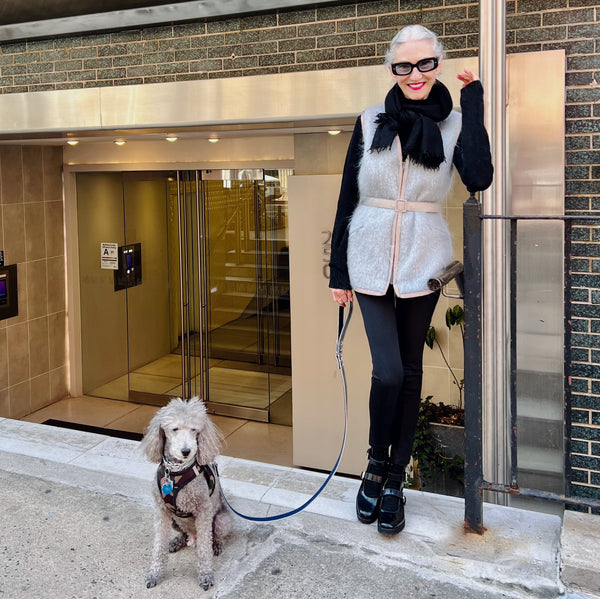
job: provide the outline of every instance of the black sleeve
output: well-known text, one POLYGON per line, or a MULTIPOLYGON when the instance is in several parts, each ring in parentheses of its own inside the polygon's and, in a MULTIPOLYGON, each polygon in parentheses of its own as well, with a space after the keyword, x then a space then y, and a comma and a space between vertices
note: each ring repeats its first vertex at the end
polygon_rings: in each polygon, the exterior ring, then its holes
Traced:
POLYGON ((488 135, 483 123, 483 88, 480 81, 474 81, 461 90, 462 127, 454 153, 453 161, 464 184, 471 193, 483 190, 490 186, 493 176, 493 169, 488 135))
POLYGON ((361 117, 359 116, 356 122, 347 152, 332 235, 331 246, 329 287, 337 289, 351 289, 347 266, 348 223, 359 200, 358 183, 358 176, 359 166, 362 156, 363 139, 361 117))

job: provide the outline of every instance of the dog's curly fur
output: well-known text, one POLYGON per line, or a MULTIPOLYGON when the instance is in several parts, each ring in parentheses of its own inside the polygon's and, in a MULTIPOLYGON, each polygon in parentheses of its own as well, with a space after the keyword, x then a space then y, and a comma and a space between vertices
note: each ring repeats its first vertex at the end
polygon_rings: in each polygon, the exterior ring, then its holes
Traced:
MULTIPOLYGON (((176 500, 178 510, 193 514, 188 518, 180 518, 169 511, 164 502, 155 479, 153 483, 153 493, 155 501, 155 536, 152 565, 146 578, 147 587, 154 587, 162 579, 168 560, 168 553, 177 551, 186 545, 195 546, 196 550, 199 584, 206 590, 215 583, 212 568, 212 556, 221 553, 223 541, 231 530, 231 517, 221 498, 218 476, 214 491, 211 496, 204 476, 198 476, 181 489, 176 500), (170 541, 170 532, 173 527, 179 534, 170 541)), ((156 413, 149 425, 140 447, 151 462, 159 463, 165 458, 172 463, 184 465, 193 461, 194 456, 199 466, 213 463, 219 453, 223 437, 207 415, 204 403, 197 398, 186 401, 176 397, 156 413)))

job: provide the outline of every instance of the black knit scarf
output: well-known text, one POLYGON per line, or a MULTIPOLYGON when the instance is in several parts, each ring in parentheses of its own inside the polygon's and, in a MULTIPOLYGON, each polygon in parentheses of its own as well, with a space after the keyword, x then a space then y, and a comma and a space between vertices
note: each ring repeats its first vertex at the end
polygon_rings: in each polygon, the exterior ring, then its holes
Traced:
POLYGON ((428 169, 435 170, 445 159, 442 140, 439 128, 436 123, 446 119, 453 107, 452 99, 448 90, 441 82, 436 80, 426 100, 411 100, 406 98, 398 85, 394 85, 387 95, 385 101, 385 112, 379 113, 375 121, 378 126, 369 151, 375 151, 379 152, 391 148, 395 137, 399 135, 401 144, 403 161, 409 155, 411 160, 428 169))

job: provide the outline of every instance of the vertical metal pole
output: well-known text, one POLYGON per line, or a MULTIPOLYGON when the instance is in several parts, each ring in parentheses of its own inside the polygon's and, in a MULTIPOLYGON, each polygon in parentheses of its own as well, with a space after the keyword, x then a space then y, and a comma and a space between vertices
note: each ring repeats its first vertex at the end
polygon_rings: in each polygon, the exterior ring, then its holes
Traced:
POLYGON ((510 219, 510 321, 510 377, 509 386, 510 408, 510 485, 513 487, 517 486, 518 461, 517 428, 517 349, 516 345, 517 337, 516 333, 517 329, 517 253, 518 223, 516 219, 510 219))
POLYGON ((196 315, 199 338, 197 344, 197 351, 194 358, 198 358, 200 366, 197 376, 199 383, 195 385, 195 394, 205 401, 207 399, 204 382, 205 378, 204 367, 204 336, 206 330, 203 317, 205 303, 204 299, 206 286, 205 269, 204 235, 205 231, 202 208, 203 199, 201 196, 200 173, 196 169, 195 176, 196 238, 197 263, 198 307, 198 314, 196 315))
POLYGON ((572 401, 571 393, 572 375, 572 356, 571 352, 572 340, 572 308, 571 299, 572 283, 571 279, 572 237, 572 226, 574 222, 570 219, 565 219, 564 224, 564 280, 565 284, 564 299, 564 406, 565 404, 563 429, 564 449, 565 495, 572 496, 571 484, 572 476, 571 458, 572 446, 571 435, 572 413, 571 409, 572 401))
MULTIPOLYGON (((510 472, 509 455, 509 390, 510 386, 509 347, 509 265, 507 261, 509 243, 504 221, 499 220, 485 220, 483 228, 482 262, 483 274, 482 320, 483 336, 483 439, 484 471, 486 480, 507 484, 510 472)), ((482 193, 482 214, 508 215, 506 192, 506 78, 505 25, 506 8, 504 0, 486 0, 480 2, 480 73, 486 92, 484 116, 491 143, 491 151, 495 169, 494 181, 489 189, 482 193)), ((505 503, 507 498, 502 495, 489 499, 505 503)))
POLYGON ((480 205, 472 194, 463 207, 463 230, 464 250, 463 254, 464 272, 464 302, 465 318, 464 351, 465 403, 465 528, 470 531, 482 534, 484 530, 483 525, 483 496, 481 487, 483 480, 482 447, 482 374, 481 269, 481 232, 480 205))
POLYGON ((177 171, 177 204, 178 226, 179 258, 180 291, 181 331, 181 370, 182 392, 182 397, 186 398, 185 389, 186 391, 186 370, 185 366, 186 352, 185 344, 186 326, 186 312, 187 308, 185 301, 184 277, 186 276, 184 272, 183 251, 182 211, 182 190, 181 171, 177 171))
POLYGON ((209 366, 210 346, 210 328, 209 324, 210 310, 210 242, 209 201, 209 188, 208 184, 201 175, 201 173, 197 171, 196 175, 199 182, 201 198, 200 200, 201 218, 202 243, 201 278, 202 299, 201 310, 201 334, 202 358, 201 369, 203 376, 202 387, 203 397, 206 402, 210 401, 210 370, 209 366))
POLYGON ((185 279, 184 284, 186 313, 186 328, 185 335, 186 339, 185 362, 186 367, 185 394, 185 398, 188 399, 192 397, 191 388, 191 314, 192 306, 190 298, 190 288, 192 284, 192 280, 189 251, 190 251, 189 229, 190 225, 189 207, 190 201, 189 197, 190 189, 189 191, 190 177, 188 171, 184 177, 182 211, 183 251, 185 279))
POLYGON ((254 220, 255 242, 254 249, 255 257, 255 275, 257 306, 257 327, 256 331, 257 349, 257 359, 259 364, 265 364, 265 326, 268 322, 263 313, 263 308, 267 300, 266 295, 265 275, 264 270, 265 259, 264 255, 267 242, 266 236, 267 230, 263 225, 263 221, 265 210, 265 205, 260 195, 260 187, 258 182, 253 176, 250 181, 252 186, 252 198, 254 210, 254 220))

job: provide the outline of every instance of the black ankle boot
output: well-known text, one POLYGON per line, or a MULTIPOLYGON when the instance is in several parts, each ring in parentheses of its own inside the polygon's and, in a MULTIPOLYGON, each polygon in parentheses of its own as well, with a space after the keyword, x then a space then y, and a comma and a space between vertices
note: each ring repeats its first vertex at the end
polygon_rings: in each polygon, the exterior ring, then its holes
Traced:
POLYGON ((367 453, 368 461, 367 470, 363 472, 361 485, 359 489, 356 501, 356 511, 358 520, 363 523, 367 524, 371 524, 378 518, 381 492, 382 487, 387 474, 388 463, 387 460, 377 460, 371 457, 371 450, 367 453))
POLYGON ((381 501, 378 519, 378 530, 381 534, 388 535, 394 535, 400 532, 405 526, 404 505, 406 500, 403 495, 404 472, 394 472, 389 473, 381 495, 381 501))

